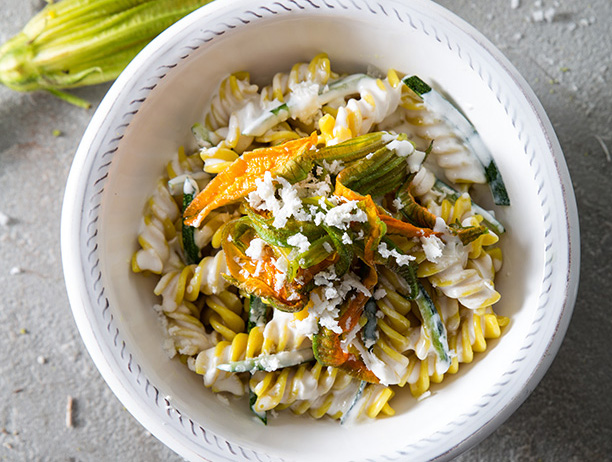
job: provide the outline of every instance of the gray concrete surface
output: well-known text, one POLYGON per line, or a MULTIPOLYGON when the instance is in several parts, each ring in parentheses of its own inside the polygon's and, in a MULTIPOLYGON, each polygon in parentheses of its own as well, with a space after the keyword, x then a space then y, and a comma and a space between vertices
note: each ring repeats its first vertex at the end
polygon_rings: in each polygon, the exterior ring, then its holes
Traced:
MULTIPOLYGON (((540 385, 512 417, 486 440, 457 459, 461 461, 612 461, 612 411, 610 343, 612 328, 612 164, 609 153, 612 149, 612 2, 608 0, 438 0, 477 28, 504 52, 532 86, 549 115, 560 139, 574 184, 580 214, 582 263, 581 284, 572 322, 559 353, 540 385)), ((70 311, 63 282, 59 244, 59 221, 64 185, 75 149, 93 112, 72 107, 45 94, 19 94, 0 87, 0 461, 178 461, 182 459, 146 432, 114 397, 95 368, 83 346, 70 311), (73 427, 66 426, 67 400, 73 397, 73 427)), ((42 6, 43 0, 3 0, 0 22, 0 42, 17 32, 30 16, 42 6)), ((103 85, 76 92, 97 105, 109 86, 103 85)))

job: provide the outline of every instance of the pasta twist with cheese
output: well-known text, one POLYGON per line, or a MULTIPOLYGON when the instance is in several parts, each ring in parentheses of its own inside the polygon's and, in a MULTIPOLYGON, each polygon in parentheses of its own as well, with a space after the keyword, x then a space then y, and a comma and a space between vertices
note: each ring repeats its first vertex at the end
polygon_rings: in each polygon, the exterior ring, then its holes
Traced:
POLYGON ((136 272, 148 271, 155 274, 161 274, 168 268, 177 268, 181 266, 179 244, 174 223, 180 216, 180 211, 164 182, 160 180, 152 196, 147 203, 138 237, 138 242, 141 248, 135 252, 132 258, 132 269, 136 272))
POLYGON ((438 115, 431 112, 413 91, 404 86, 400 105, 404 110, 404 122, 401 127, 401 131, 410 134, 418 149, 426 149, 432 141, 434 141, 431 153, 437 165, 443 169, 447 178, 454 183, 474 183, 481 184, 486 183, 483 169, 478 161, 446 122, 438 115))
POLYGON ((236 374, 219 370, 216 366, 233 361, 239 361, 265 354, 271 354, 281 351, 288 351, 310 347, 310 341, 307 337, 297 334, 289 324, 294 317, 276 311, 273 319, 264 326, 254 326, 248 334, 244 332, 245 324, 240 315, 238 310, 242 310, 242 304, 236 295, 226 292, 218 297, 212 296, 206 298, 207 305, 211 314, 209 318, 204 314, 205 322, 209 322, 222 336, 225 340, 218 343, 215 347, 202 352, 195 360, 193 367, 196 372, 204 376, 205 386, 220 390, 228 384, 229 389, 225 390, 241 396, 245 390, 243 384, 239 387, 236 374), (223 329, 215 323, 221 324, 227 328, 223 329))
POLYGON ((184 300, 174 311, 168 312, 165 311, 160 314, 165 318, 166 329, 175 350, 181 355, 192 356, 210 348, 218 342, 217 336, 213 333, 208 333, 200 320, 200 309, 194 304, 184 300))
POLYGON ((258 94, 258 86, 250 83, 250 75, 245 72, 239 72, 230 75, 222 81, 216 94, 213 98, 210 104, 208 113, 205 118, 205 124, 208 129, 212 131, 228 126, 232 113, 243 105, 245 101, 258 94))
POLYGON ((394 71, 391 71, 386 79, 364 78, 358 88, 359 98, 351 98, 344 104, 336 108, 328 108, 329 113, 319 120, 319 127, 327 145, 339 143, 354 137, 368 133, 373 127, 391 115, 397 109, 401 94, 400 83, 394 71))
POLYGON ((261 99, 266 102, 273 101, 285 102, 287 97, 291 92, 294 85, 305 82, 323 85, 327 84, 330 79, 338 76, 332 72, 330 61, 326 54, 322 53, 317 55, 308 63, 297 63, 293 65, 289 73, 284 73, 280 72, 275 74, 270 85, 264 86, 261 90, 261 99))
POLYGON ((388 402, 395 394, 391 388, 377 384, 369 384, 365 386, 357 402, 353 401, 359 389, 360 381, 342 376, 336 380, 328 392, 321 395, 316 399, 297 400, 289 407, 295 414, 302 414, 307 413, 318 420, 326 415, 334 419, 342 419, 346 417, 350 420, 360 420, 366 418, 374 419, 380 415, 393 416, 395 412, 388 402))

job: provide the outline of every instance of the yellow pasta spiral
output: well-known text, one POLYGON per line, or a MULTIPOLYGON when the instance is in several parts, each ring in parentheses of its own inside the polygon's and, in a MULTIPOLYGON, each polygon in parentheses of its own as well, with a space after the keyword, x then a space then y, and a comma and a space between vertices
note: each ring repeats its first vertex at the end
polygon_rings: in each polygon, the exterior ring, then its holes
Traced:
POLYGON ((364 389, 359 400, 353 404, 360 382, 342 375, 336 379, 330 390, 321 395, 317 399, 297 401, 289 407, 295 414, 303 414, 308 412, 310 416, 318 419, 327 415, 334 419, 341 419, 350 410, 350 420, 360 420, 366 418, 375 418, 381 415, 394 415, 395 412, 389 404, 390 399, 395 395, 391 388, 377 384, 367 384, 364 389))
POLYGON ((402 98, 400 104, 404 111, 404 121, 402 125, 402 131, 408 133, 418 149, 422 150, 426 149, 433 139, 434 143, 431 152, 432 157, 440 167, 444 169, 447 178, 454 183, 475 183, 482 184, 486 182, 483 169, 479 162, 446 122, 437 115, 429 111, 418 95, 404 85, 402 89, 402 98))
POLYGON ((497 302, 501 296, 494 288, 493 280, 482 275, 475 268, 465 268, 461 257, 448 256, 448 258, 442 258, 437 262, 433 262, 428 260, 421 263, 418 268, 417 273, 418 277, 428 279, 432 285, 442 291, 447 297, 457 299, 465 306, 472 309, 489 306, 497 302))
POLYGON ((193 302, 197 299, 200 293, 209 294, 221 294, 229 285, 222 276, 226 270, 225 256, 221 250, 213 257, 206 257, 202 259, 198 265, 191 265, 183 266, 179 269, 169 271, 163 275, 154 289, 154 293, 162 297, 162 306, 165 312, 169 312, 173 311, 185 300, 193 302))
POLYGON ((230 75, 221 82, 217 93, 213 98, 211 103, 209 112, 206 116, 205 120, 205 124, 208 129, 212 131, 216 130, 221 127, 227 127, 229 123, 230 115, 243 104, 245 100, 257 94, 258 87, 250 83, 250 77, 248 73, 244 72, 239 72, 230 75))
POLYGON ((166 319, 167 327, 167 332, 170 337, 177 352, 182 355, 193 356, 213 346, 218 340, 216 334, 212 333, 207 333, 205 328, 199 319, 200 314, 200 310, 195 304, 185 301, 173 311, 163 313, 166 319))
POLYGON ((176 243, 176 231, 174 223, 180 215, 180 211, 163 180, 159 180, 154 193, 146 205, 140 232, 138 236, 138 242, 141 248, 135 252, 132 258, 132 270, 136 272, 149 271, 155 274, 161 274, 167 266, 174 267, 180 265, 180 259, 172 242, 176 243))
MULTIPOLYGON (((508 325, 508 318, 496 315, 490 307, 478 310, 461 309, 461 328, 455 333, 449 335, 449 347, 455 349, 457 363, 468 363, 472 362, 475 352, 482 352, 486 350, 487 346, 486 339, 491 339, 498 338, 501 334, 501 327, 508 325)), ((451 369, 453 368, 454 364, 452 364, 451 369)))
POLYGON ((202 162, 198 154, 186 155, 184 147, 180 146, 176 157, 171 160, 166 166, 167 178, 170 179, 174 178, 182 174, 196 172, 202 170, 202 162))
POLYGON ((202 318, 204 323, 211 326, 217 332, 226 340, 232 340, 237 335, 245 330, 245 325, 242 300, 235 294, 228 291, 223 291, 215 295, 206 296, 205 301, 205 309, 202 318))

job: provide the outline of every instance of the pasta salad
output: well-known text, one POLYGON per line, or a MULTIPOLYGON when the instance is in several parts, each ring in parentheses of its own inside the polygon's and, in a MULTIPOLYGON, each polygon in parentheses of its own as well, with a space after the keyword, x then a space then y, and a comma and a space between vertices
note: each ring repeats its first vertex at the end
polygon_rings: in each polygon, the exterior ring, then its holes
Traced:
POLYGON ((253 413, 266 423, 269 413, 286 409, 318 418, 328 416, 343 422, 394 415, 390 399, 404 387, 417 398, 428 397, 431 383, 438 383, 487 348, 487 339, 497 338, 509 320, 492 309, 501 297, 495 288, 495 277, 503 261, 498 239, 506 230, 493 214, 476 204, 470 194, 474 185, 488 184, 496 205, 509 205, 509 198, 497 166, 469 121, 440 94, 417 76, 404 76, 394 70, 343 75, 333 72, 327 55, 323 54, 275 75, 269 84, 260 88, 242 71, 223 79, 202 121, 191 128, 199 147, 193 154, 180 149, 146 206, 132 266, 134 271, 159 275, 154 293, 161 298, 157 308, 167 336, 165 346, 171 356, 177 356, 216 393, 247 397, 253 413))

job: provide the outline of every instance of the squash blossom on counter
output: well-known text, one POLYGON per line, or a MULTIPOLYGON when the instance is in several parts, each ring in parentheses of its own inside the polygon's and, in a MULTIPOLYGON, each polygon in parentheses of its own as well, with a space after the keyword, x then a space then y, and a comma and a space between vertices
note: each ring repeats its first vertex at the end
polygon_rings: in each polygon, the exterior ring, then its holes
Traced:
POLYGON ((213 0, 63 0, 58 2, 51 2, 30 20, 21 31, 0 47, 0 83, 17 91, 45 90, 70 103, 83 107, 90 107, 88 102, 61 89, 91 85, 114 80, 143 47, 164 30, 189 13, 213 0))

